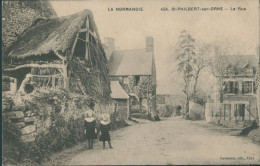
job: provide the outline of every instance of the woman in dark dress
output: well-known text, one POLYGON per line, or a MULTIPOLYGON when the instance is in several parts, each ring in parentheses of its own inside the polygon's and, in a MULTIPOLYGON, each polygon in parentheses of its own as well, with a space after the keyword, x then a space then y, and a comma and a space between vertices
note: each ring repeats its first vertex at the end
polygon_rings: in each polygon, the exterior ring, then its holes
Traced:
POLYGON ((101 134, 99 138, 100 139, 98 140, 103 142, 103 147, 105 150, 105 141, 108 141, 109 147, 112 148, 111 144, 110 140, 111 142, 109 131, 111 131, 111 127, 110 123, 109 116, 108 114, 104 114, 103 116, 102 114, 102 120, 100 122, 100 128, 101 134))
MULTIPOLYGON (((93 139, 97 139, 96 128, 96 121, 94 117, 93 116, 93 111, 91 110, 88 110, 86 113, 86 117, 84 121, 85 131, 86 137, 88 140, 89 149, 93 149, 93 139)), ((94 106, 92 104, 91 109, 93 109, 94 106)))

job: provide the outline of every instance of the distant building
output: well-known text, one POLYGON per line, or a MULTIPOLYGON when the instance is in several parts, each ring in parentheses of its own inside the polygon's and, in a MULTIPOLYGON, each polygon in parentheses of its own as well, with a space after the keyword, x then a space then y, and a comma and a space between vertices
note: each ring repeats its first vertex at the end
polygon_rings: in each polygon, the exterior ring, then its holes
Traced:
POLYGON ((119 113, 119 115, 120 113, 122 118, 127 119, 129 118, 129 97, 128 95, 121 86, 118 81, 111 81, 111 98, 114 100, 115 104, 115 111, 119 113))
POLYGON ((120 50, 115 50, 114 39, 110 38, 105 38, 106 52, 107 56, 109 60, 108 65, 109 75, 111 81, 118 81, 125 91, 130 97, 130 113, 137 112, 145 112, 148 114, 156 115, 156 72, 154 54, 154 42, 152 37, 146 37, 146 49, 120 50))
MULTIPOLYGON (((257 57, 253 55, 247 55, 241 56, 226 56, 228 63, 226 67, 226 73, 222 76, 223 80, 224 91, 223 100, 223 104, 221 107, 220 100, 220 95, 216 87, 212 87, 213 91, 209 94, 208 99, 206 106, 206 111, 205 113, 207 121, 215 120, 219 120, 227 122, 234 122, 237 124, 245 125, 249 124, 258 117, 257 112, 257 94, 256 96, 257 88, 257 81, 256 83, 258 61, 257 57)), ((217 83, 214 84, 217 86, 217 83)))

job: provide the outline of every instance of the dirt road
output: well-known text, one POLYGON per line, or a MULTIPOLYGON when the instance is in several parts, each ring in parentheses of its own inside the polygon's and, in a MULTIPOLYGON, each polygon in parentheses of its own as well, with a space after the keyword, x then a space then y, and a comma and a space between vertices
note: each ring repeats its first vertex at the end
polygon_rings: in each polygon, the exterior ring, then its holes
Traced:
POLYGON ((124 128, 113 132, 111 136, 113 149, 107 149, 103 150, 101 141, 94 145, 94 150, 84 150, 72 157, 65 159, 59 163, 66 165, 99 165, 103 164, 107 165, 130 164, 253 164, 260 163, 260 146, 252 143, 248 140, 240 137, 228 135, 209 128, 201 127, 202 122, 194 122, 185 120, 178 118, 172 118, 158 122, 153 122, 144 124, 140 124, 124 128))

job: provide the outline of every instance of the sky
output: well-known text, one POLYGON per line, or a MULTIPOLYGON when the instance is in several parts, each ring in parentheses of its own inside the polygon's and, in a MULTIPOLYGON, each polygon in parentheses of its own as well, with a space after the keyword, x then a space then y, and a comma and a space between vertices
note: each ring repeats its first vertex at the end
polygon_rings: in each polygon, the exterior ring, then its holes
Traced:
MULTIPOLYGON (((181 77, 174 71, 171 75, 170 68, 177 64, 169 60, 176 46, 181 31, 185 29, 193 36, 197 42, 206 43, 218 42, 219 43, 232 43, 233 47, 245 54, 256 54, 256 48, 259 44, 259 0, 253 0, 248 1, 238 0, 219 0, 217 1, 211 0, 148 0, 79 0, 75 1, 69 0, 65 1, 58 0, 50 2, 58 15, 59 16, 69 15, 87 9, 92 10, 102 43, 105 37, 111 37, 115 39, 115 45, 118 50, 130 49, 145 48, 145 37, 150 36, 154 37, 155 56, 157 75, 157 93, 181 93, 180 82, 181 77), (228 10, 220 11, 171 11, 171 7, 198 7, 202 8, 221 7, 228 10), (115 11, 115 8, 122 7, 142 7, 144 11, 115 11), (161 11, 162 7, 167 7, 169 11, 161 11), (247 9, 244 11, 237 11, 238 7, 247 9), (230 8, 236 8, 236 11, 231 11, 230 8), (113 8, 113 11, 108 11, 108 8, 113 8)), ((206 77, 201 77, 200 82, 204 83, 208 81, 206 77)))

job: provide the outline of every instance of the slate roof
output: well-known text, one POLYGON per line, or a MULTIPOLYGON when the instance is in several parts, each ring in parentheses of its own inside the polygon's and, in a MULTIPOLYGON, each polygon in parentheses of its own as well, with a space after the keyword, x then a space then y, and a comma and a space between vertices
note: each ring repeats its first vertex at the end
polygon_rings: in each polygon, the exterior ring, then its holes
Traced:
POLYGON ((119 76, 138 75, 151 75, 152 73, 152 53, 148 52, 147 53, 145 49, 136 49, 132 50, 128 50, 114 51, 111 56, 109 60, 108 65, 109 75, 112 76, 119 76))
POLYGON ((121 86, 118 81, 111 81, 110 85, 111 87, 111 92, 112 90, 111 97, 113 99, 128 99, 129 97, 122 87, 121 86))
POLYGON ((241 69, 247 66, 247 65, 254 66, 254 67, 258 66, 258 60, 257 56, 253 55, 224 55, 226 56, 222 56, 224 57, 228 60, 229 64, 234 67, 241 68, 241 69))

